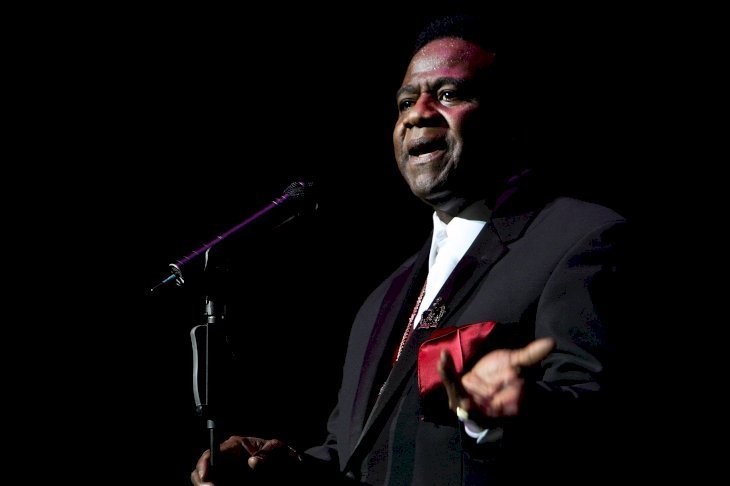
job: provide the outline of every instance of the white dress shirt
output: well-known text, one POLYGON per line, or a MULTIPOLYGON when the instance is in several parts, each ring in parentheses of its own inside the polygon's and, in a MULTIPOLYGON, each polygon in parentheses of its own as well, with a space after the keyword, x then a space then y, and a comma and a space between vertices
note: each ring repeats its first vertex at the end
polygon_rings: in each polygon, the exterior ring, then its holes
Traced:
POLYGON ((429 271, 426 286, 426 290, 413 324, 415 328, 421 320, 423 312, 427 310, 459 261, 464 255, 486 223, 485 221, 455 217, 447 224, 440 220, 434 211, 433 218, 434 229, 429 259, 429 271))

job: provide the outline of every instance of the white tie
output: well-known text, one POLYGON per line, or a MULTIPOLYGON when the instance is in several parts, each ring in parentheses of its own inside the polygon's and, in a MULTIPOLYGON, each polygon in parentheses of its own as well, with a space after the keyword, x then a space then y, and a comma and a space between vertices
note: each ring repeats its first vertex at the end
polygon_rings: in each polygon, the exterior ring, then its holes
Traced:
POLYGON ((414 322, 414 326, 418 325, 422 317, 423 312, 427 310, 461 258, 460 252, 454 250, 453 245, 449 245, 449 239, 445 231, 441 234, 437 235, 437 253, 433 264, 428 273, 425 293, 414 322))

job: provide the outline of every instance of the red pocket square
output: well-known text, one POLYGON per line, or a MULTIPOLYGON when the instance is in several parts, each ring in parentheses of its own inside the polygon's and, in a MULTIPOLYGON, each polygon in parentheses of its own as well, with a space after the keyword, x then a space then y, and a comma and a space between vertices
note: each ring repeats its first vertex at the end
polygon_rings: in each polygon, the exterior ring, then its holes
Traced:
POLYGON ((417 362, 417 372, 420 396, 424 398, 435 390, 444 387, 437 369, 437 365, 442 350, 446 350, 451 354, 457 373, 462 374, 464 370, 464 363, 470 360, 497 323, 493 321, 488 321, 461 326, 437 329, 419 348, 417 362))

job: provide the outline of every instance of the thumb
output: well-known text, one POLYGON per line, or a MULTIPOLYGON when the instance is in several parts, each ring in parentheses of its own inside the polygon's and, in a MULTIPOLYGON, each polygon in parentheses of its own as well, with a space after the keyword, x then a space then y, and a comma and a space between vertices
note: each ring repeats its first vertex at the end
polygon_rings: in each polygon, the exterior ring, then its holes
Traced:
POLYGON ((240 443, 248 453, 250 456, 246 462, 251 469, 256 469, 263 458, 259 456, 266 443, 266 440, 253 437, 242 437, 240 443))
POLYGON ((539 362, 549 354, 555 346, 555 341, 551 338, 540 338, 530 343, 523 348, 511 351, 510 354, 510 365, 515 366, 530 366, 539 362))

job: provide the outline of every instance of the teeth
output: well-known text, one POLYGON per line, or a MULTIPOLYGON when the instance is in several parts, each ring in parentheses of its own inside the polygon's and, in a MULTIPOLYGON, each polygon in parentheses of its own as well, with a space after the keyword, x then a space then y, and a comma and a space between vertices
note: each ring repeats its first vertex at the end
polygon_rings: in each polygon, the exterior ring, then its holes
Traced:
POLYGON ((426 154, 432 153, 443 149, 442 142, 440 141, 434 141, 430 142, 422 143, 417 144, 409 150, 409 154, 413 156, 420 156, 426 154))

